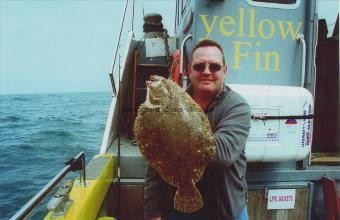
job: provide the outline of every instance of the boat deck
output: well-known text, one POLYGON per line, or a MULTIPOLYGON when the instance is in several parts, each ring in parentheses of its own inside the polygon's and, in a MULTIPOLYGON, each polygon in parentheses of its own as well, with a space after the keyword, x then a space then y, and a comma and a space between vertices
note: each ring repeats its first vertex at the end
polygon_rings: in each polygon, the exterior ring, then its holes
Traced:
MULTIPOLYGON (((133 139, 130 139, 126 137, 121 137, 120 140, 120 174, 121 178, 126 179, 131 179, 131 181, 134 179, 144 179, 145 172, 147 167, 146 163, 133 139)), ((118 155, 118 140, 116 139, 113 143, 111 148, 109 149, 108 153, 111 153, 115 155, 118 155)))

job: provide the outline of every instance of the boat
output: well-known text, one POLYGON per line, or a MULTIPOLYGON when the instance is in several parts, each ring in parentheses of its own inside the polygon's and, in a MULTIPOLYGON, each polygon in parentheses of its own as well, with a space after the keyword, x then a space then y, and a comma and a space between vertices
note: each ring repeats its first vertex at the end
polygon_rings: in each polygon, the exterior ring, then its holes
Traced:
POLYGON ((64 169, 51 180, 42 190, 14 215, 11 219, 24 219, 54 188, 58 188, 48 203, 44 220, 61 219, 134 220, 143 219, 143 202, 144 176, 147 165, 137 147, 133 135, 133 127, 138 107, 145 100, 146 92, 145 81, 153 74, 171 78, 184 88, 188 85, 188 66, 192 49, 197 42, 203 39, 212 39, 221 43, 225 51, 228 68, 227 84, 233 89, 242 94, 251 106, 252 116, 250 133, 246 147, 246 152, 248 165, 246 177, 248 184, 248 210, 250 219, 325 219, 326 214, 323 192, 325 186, 322 181, 327 177, 339 186, 340 182, 339 137, 339 68, 338 33, 337 24, 332 38, 327 38, 316 13, 316 0, 305 1, 299 0, 176 0, 176 36, 170 36, 162 23, 162 16, 158 14, 149 14, 144 17, 144 36, 136 39, 133 31, 128 32, 124 49, 120 55, 118 51, 128 3, 126 0, 110 77, 113 91, 113 95, 100 150, 86 165, 84 153, 80 153, 68 162, 64 169), (75 179, 64 179, 65 175, 72 171, 80 171, 79 177, 75 179), (331 114, 324 110, 331 107, 331 114))

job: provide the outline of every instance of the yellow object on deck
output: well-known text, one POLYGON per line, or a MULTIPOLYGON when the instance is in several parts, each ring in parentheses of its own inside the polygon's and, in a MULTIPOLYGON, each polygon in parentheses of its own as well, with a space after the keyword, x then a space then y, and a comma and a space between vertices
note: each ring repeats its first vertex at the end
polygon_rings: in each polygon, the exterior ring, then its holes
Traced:
MULTIPOLYGON (((60 220, 64 219, 73 220, 94 220, 97 216, 103 201, 113 180, 114 166, 114 160, 113 155, 105 154, 107 155, 96 155, 89 163, 86 167, 86 186, 83 186, 78 179, 74 181, 74 184, 69 194, 70 207, 63 213, 63 212, 50 211, 44 220, 60 220)), ((114 218, 108 217, 101 217, 100 220, 114 220, 114 218)))
POLYGON ((116 218, 112 217, 100 217, 95 220, 116 220, 116 218))

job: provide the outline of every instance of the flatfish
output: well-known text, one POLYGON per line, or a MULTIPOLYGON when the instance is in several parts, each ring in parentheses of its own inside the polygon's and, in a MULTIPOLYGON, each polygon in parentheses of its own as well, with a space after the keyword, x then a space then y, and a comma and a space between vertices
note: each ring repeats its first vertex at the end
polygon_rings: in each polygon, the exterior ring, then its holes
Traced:
POLYGON ((201 195, 195 185, 201 177, 205 168, 215 155, 216 149, 216 143, 207 117, 199 106, 183 89, 173 82, 160 76, 154 75, 146 82, 147 86, 147 94, 146 101, 139 107, 134 126, 134 134, 139 148, 145 160, 161 177, 165 181, 172 186, 177 187, 174 199, 174 208, 179 211, 187 213, 191 213, 197 211, 203 207, 203 201, 201 195))

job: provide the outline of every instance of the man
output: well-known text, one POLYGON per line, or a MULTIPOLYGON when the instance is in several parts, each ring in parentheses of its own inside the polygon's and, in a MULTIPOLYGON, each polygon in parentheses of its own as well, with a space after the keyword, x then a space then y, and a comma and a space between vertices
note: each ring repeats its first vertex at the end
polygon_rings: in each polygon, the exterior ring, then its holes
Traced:
POLYGON ((210 122, 217 146, 215 158, 206 168, 204 174, 201 179, 196 185, 202 195, 204 207, 197 212, 189 214, 176 211, 173 207, 173 198, 175 189, 164 182, 156 172, 149 167, 145 177, 144 210, 145 218, 149 220, 156 220, 165 219, 172 220, 191 219, 195 220, 232 219, 248 219, 246 202, 247 188, 245 177, 246 167, 245 146, 249 131, 250 125, 250 110, 249 106, 243 98, 224 84, 224 82, 227 72, 223 50, 218 43, 210 40, 204 40, 199 42, 193 50, 192 55, 191 70, 190 77, 192 85, 188 88, 188 92, 192 97, 206 113, 210 122))

